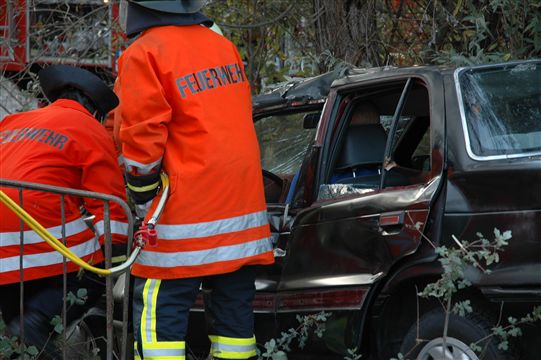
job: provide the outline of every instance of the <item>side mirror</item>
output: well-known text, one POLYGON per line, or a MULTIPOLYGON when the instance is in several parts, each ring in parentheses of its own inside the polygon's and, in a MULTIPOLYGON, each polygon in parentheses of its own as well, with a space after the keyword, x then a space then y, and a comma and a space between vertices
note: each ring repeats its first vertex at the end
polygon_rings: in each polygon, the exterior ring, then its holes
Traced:
POLYGON ((314 129, 317 127, 319 120, 321 116, 321 112, 317 112, 319 113, 311 113, 304 115, 303 120, 303 128, 306 129, 314 129))

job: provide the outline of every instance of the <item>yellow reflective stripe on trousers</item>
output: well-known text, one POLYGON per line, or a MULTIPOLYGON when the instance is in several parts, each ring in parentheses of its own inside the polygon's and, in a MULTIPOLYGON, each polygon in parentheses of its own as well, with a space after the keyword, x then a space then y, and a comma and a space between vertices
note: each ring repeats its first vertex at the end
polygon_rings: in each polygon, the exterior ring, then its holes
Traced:
POLYGON ((185 360, 185 341, 160 341, 158 342, 143 343, 143 358, 146 360, 185 360))
POLYGON ((143 308, 141 316, 141 335, 143 348, 145 348, 147 343, 157 343, 156 330, 156 318, 157 298, 161 281, 158 279, 147 279, 143 291, 143 308))
POLYGON ((138 343, 136 342, 134 342, 134 360, 141 360, 141 357, 138 350, 138 345, 137 347, 138 343))
POLYGON ((211 341, 211 352, 212 356, 224 359, 247 359, 257 355, 256 346, 256 341, 255 336, 248 338, 232 338, 220 336, 210 335, 209 338, 211 341))

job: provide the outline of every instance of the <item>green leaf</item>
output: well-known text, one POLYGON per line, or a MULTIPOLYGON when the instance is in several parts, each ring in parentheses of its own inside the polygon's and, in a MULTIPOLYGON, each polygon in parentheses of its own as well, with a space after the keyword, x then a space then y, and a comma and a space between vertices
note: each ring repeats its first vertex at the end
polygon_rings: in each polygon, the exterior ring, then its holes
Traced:
POLYGON ((473 351, 477 353, 481 353, 482 349, 483 348, 476 343, 471 343, 469 346, 473 351))
POLYGON ((30 355, 33 356, 34 356, 38 355, 39 351, 35 346, 29 346, 26 350, 25 352, 30 355))
POLYGON ((53 329, 56 333, 61 334, 64 329, 63 327, 62 320, 59 315, 57 315, 51 319, 50 324, 53 325, 54 328, 53 329))
POLYGON ((87 289, 85 288, 81 288, 77 290, 77 298, 82 299, 86 299, 87 297, 87 289))
POLYGON ((508 334, 513 337, 523 336, 522 335, 522 329, 518 327, 515 327, 509 330, 508 329, 508 334))

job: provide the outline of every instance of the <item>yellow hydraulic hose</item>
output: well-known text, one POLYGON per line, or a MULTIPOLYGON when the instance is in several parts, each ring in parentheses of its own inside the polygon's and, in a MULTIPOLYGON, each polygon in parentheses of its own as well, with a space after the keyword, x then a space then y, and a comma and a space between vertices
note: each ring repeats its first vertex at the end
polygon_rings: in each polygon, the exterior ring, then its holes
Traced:
POLYGON ((85 262, 61 242, 57 239, 46 229, 29 214, 2 191, 0 189, 0 200, 42 238, 54 249, 77 265, 87 270, 103 276, 111 275, 111 270, 99 268, 93 266, 85 262))
MULTIPOLYGON (((62 242, 57 239, 35 219, 2 191, 0 189, 0 201, 6 205, 11 210, 21 219, 34 231, 41 237, 55 250, 79 266, 87 270, 103 276, 107 276, 121 271, 118 270, 125 270, 130 265, 124 264, 111 269, 103 269, 90 265, 75 254, 67 247, 62 242)), ((159 203, 152 217, 157 221, 162 210, 168 193, 169 181, 168 177, 163 172, 161 176, 163 192, 159 203)), ((137 248, 127 262, 133 262, 139 252, 137 248)))

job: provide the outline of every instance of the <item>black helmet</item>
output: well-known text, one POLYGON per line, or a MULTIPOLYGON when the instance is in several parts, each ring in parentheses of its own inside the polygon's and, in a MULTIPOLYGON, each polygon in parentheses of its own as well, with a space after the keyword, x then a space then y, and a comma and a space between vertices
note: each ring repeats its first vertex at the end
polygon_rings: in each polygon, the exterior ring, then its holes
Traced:
POLYGON ((56 101, 65 89, 74 88, 82 92, 92 103, 99 113, 100 117, 104 116, 117 106, 119 102, 118 98, 112 90, 96 75, 86 70, 72 66, 62 65, 52 65, 41 70, 38 74, 40 85, 44 94, 50 102, 56 101))
POLYGON ((121 2, 120 14, 121 26, 129 38, 137 35, 144 30, 154 27, 173 25, 180 26, 203 24, 208 27, 212 26, 213 22, 201 13, 197 11, 203 4, 205 0, 182 0, 160 1, 145 1, 131 0, 126 3, 125 1, 121 2), (184 12, 184 10, 195 10, 195 12, 184 12), (166 4, 168 6, 160 6, 166 4))
POLYGON ((202 8, 204 4, 204 0, 130 0, 130 1, 146 8, 159 11, 168 13, 181 14, 190 14, 198 12, 202 8))

